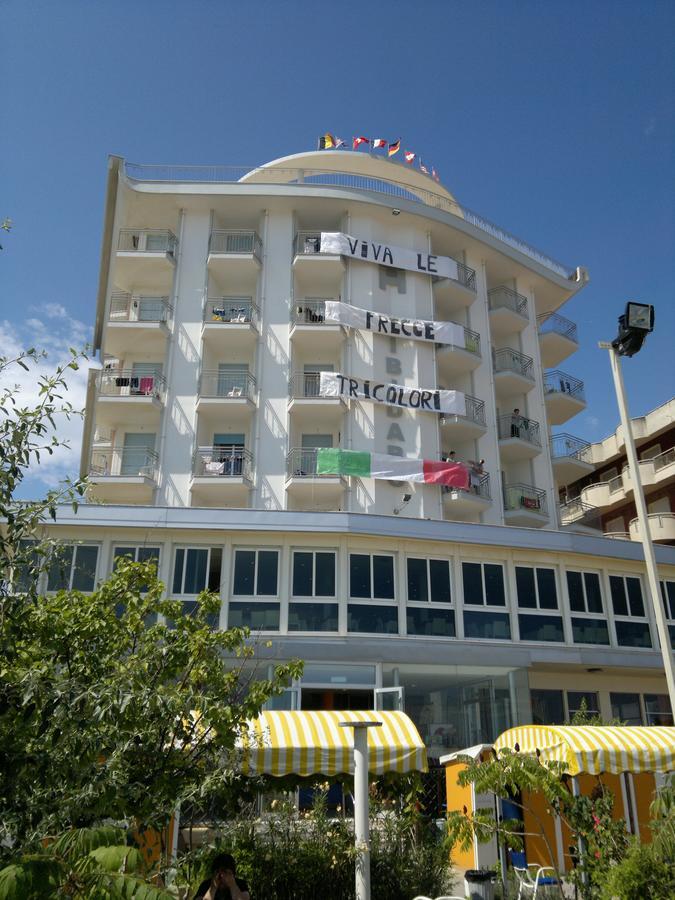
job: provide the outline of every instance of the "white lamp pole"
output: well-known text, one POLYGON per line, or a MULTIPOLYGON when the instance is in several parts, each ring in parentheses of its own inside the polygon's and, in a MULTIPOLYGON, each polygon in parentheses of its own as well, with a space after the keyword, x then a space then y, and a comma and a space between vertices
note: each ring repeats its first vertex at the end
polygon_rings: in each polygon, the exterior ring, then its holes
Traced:
POLYGON ((609 351, 614 384, 624 433, 630 476, 632 481, 639 528, 645 559, 649 588, 660 643, 672 714, 675 715, 675 671, 670 636, 663 608, 653 544, 649 524, 648 513, 641 480, 639 464, 627 404, 619 355, 610 343, 600 342, 599 347, 609 351))
POLYGON ((367 729, 371 727, 382 727, 382 722, 376 721, 360 722, 340 722, 340 727, 351 727, 354 731, 354 823, 356 858, 355 876, 356 900, 370 900, 371 895, 370 874, 369 806, 368 779, 369 764, 367 734, 367 729))

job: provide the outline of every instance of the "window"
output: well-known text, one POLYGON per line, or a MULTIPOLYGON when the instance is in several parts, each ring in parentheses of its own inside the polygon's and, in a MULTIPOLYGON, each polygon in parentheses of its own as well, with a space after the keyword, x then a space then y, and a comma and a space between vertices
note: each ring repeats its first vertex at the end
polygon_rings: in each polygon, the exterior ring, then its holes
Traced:
POLYGON ((338 603, 294 603, 289 603, 288 626, 288 631, 336 632, 338 628, 338 603))
POLYGON ((610 699, 612 711, 612 717, 619 720, 629 726, 639 726, 643 724, 640 701, 640 695, 636 693, 617 693, 611 692, 610 699))
POLYGON ((592 616, 599 614, 603 616, 603 604, 599 577, 597 573, 587 572, 567 571, 566 576, 570 609, 574 613, 580 614, 571 616, 572 630, 574 643, 597 644, 606 645, 610 644, 608 627, 606 618, 596 618, 592 616))
POLYGON ((660 585, 664 610, 670 637, 672 647, 675 648, 675 581, 661 581, 660 585))
POLYGON ((450 565, 448 560, 416 558, 407 558, 407 564, 408 602, 430 602, 451 603, 450 577, 450 565))
POLYGON ((235 552, 235 558, 233 588, 233 594, 237 596, 277 596, 278 590, 278 550, 248 550, 242 549, 235 552))
POLYGON ((520 639, 526 641, 539 641, 564 642, 564 634, 561 616, 549 614, 549 611, 558 611, 558 604, 555 571, 550 568, 515 566, 518 605, 520 609, 542 610, 545 614, 530 614, 518 613, 520 639))
POLYGON ((261 601, 249 602, 233 602, 229 602, 228 621, 228 627, 247 627, 254 631, 279 631, 280 606, 279 602, 265 602, 261 601))
POLYGON ((179 595, 191 595, 198 594, 204 590, 220 592, 222 549, 215 548, 177 548, 175 554, 172 594, 179 595))
POLYGON ((600 716, 599 710, 598 695, 596 692, 577 691, 578 692, 567 691, 568 719, 571 721, 576 714, 583 711, 590 716, 600 716))
POLYGON ((638 577, 610 575, 609 580, 614 614, 617 643, 621 646, 644 647, 651 648, 652 644, 649 625, 646 616, 640 581, 638 577))
POLYGON ((33 587, 37 587, 39 575, 42 570, 42 560, 37 550, 38 542, 31 540, 20 540, 18 553, 13 562, 12 584, 14 589, 19 592, 29 591, 33 587))
POLYGON ((95 579, 99 548, 95 545, 64 545, 54 549, 48 572, 47 591, 67 590, 93 591, 95 586, 95 579))
POLYGON ((334 552, 314 551, 293 551, 292 585, 292 597, 335 597, 335 565, 336 557, 334 552))
POLYGON ((657 725, 670 726, 674 725, 673 716, 669 700, 667 695, 645 694, 643 696, 645 711, 646 725, 657 725))
POLYGON ((379 266, 379 286, 380 290, 385 290, 389 287, 396 287, 399 294, 406 294, 406 274, 405 270, 397 268, 384 266, 379 266))
POLYGON ((468 610, 467 606, 485 606, 506 607, 506 601, 504 585, 503 568, 501 564, 463 562, 462 571, 465 609, 463 617, 465 636, 471 638, 498 639, 511 639, 509 616, 506 612, 468 610))
POLYGON ((121 557, 127 557, 134 562, 145 562, 154 560, 158 566, 160 551, 160 547, 130 546, 116 546, 113 551, 113 558, 115 560, 121 557))
POLYGON ((398 611, 396 607, 382 604, 375 606, 371 606, 364 604, 348 604, 348 631, 354 632, 398 634, 398 611))
POLYGON ((394 556, 359 554, 351 553, 350 558, 350 597, 353 598, 395 600, 394 579, 394 556))
POLYGON ((531 697, 532 713, 532 722, 536 725, 554 725, 563 724, 565 720, 563 692, 560 690, 538 689, 532 689, 530 693, 531 697))

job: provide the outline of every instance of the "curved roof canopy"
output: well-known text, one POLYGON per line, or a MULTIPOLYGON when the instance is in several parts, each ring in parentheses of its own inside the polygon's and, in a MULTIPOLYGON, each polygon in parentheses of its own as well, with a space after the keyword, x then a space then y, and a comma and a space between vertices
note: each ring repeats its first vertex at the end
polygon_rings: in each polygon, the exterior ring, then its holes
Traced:
POLYGON ((594 774, 605 772, 669 772, 675 768, 675 727, 652 726, 539 726, 530 725, 509 729, 498 737, 494 745, 495 750, 508 749, 528 754, 539 752, 542 762, 555 761, 567 763, 567 773, 573 776, 583 773, 594 774))

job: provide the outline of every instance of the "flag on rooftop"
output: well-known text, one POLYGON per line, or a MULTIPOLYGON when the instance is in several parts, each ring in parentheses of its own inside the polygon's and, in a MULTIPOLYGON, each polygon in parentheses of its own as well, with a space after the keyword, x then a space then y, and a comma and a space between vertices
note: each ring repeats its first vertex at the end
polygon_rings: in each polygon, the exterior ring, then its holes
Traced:
POLYGON ((372 140, 372 145, 374 149, 383 148, 387 147, 387 140, 378 138, 372 140))
POLYGON ((353 137, 353 149, 357 149, 359 145, 363 143, 367 144, 370 143, 369 139, 365 137, 361 136, 353 137))
POLYGON ((412 164, 414 161, 416 155, 414 152, 406 150, 404 154, 405 160, 408 164, 412 164))
POLYGON ((316 470, 318 475, 327 475, 331 474, 367 478, 404 481, 416 483, 437 484, 451 486, 464 490, 469 490, 469 469, 461 463, 418 459, 408 459, 392 455, 346 450, 335 448, 318 449, 316 470))
POLYGON ((342 138, 336 136, 335 139, 335 145, 336 149, 339 149, 346 146, 346 144, 345 140, 341 139, 342 138))
POLYGON ((319 142, 318 149, 322 150, 326 149, 330 149, 335 147, 335 139, 330 133, 326 133, 319 138, 319 142))
POLYGON ((396 154, 400 149, 400 138, 394 142, 389 144, 388 151, 388 156, 390 157, 396 154))
POLYGON ((419 164, 420 171, 421 171, 425 174, 429 175, 429 171, 428 169, 424 164, 420 157, 419 164))
POLYGON ((435 168, 432 167, 432 177, 437 183, 440 180, 438 174, 435 169, 435 168))

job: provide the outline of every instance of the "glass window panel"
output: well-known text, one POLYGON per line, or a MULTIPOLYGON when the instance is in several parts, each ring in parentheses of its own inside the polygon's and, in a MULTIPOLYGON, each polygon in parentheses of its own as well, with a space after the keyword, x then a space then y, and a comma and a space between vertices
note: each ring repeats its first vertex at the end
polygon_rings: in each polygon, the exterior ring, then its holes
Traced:
POLYGON ((639 694, 635 693, 615 693, 611 692, 610 697, 612 712, 612 717, 620 720, 627 725, 634 726, 638 726, 642 725, 642 719, 639 694))
POLYGON ((276 596, 277 592, 278 560, 278 551, 260 550, 258 554, 257 594, 261 596, 276 596))
POLYGON ((327 597, 335 597, 335 553, 329 552, 317 552, 315 555, 315 581, 316 579, 315 592, 316 596, 327 597))
MULTIPOLYGON (((195 600, 184 600, 182 603, 182 609, 183 615, 193 616, 194 617, 197 613, 199 606, 198 602, 195 600)), ((206 621, 211 628, 215 630, 219 625, 219 613, 209 613, 206 617, 206 621)))
POLYGON ((216 593, 220 593, 222 558, 222 552, 221 548, 212 548, 210 553, 208 583, 208 590, 216 593))
POLYGON ((566 575, 570 606, 571 611, 581 612, 585 612, 585 604, 584 599, 581 573, 572 571, 567 571, 566 575))
POLYGON ((48 591, 66 590, 69 586, 74 547, 70 546, 58 546, 53 549, 52 556, 48 572, 48 582, 47 587, 48 591))
POLYGON ((371 665, 353 665, 337 663, 317 663, 308 661, 305 665, 303 675, 303 684, 341 684, 375 686, 376 682, 376 667, 371 665))
POLYGON ((537 568, 536 572, 539 600, 539 607, 542 609, 558 609, 557 592, 556 588, 555 573, 554 569, 544 568, 537 568))
POLYGON ((617 642, 620 646, 641 647, 652 647, 650 631, 648 622, 617 620, 615 623, 617 642))
POLYGON ((527 615, 523 614, 518 616, 520 636, 520 639, 524 641, 539 641, 564 642, 564 636, 562 620, 560 617, 547 615, 527 615))
POLYGON ((19 545, 19 552, 24 561, 15 563, 13 578, 14 578, 14 586, 17 591, 29 591, 34 585, 35 580, 38 576, 41 565, 41 561, 40 556, 36 550, 31 550, 31 546, 34 546, 36 542, 31 540, 20 540, 19 545))
POLYGON ((301 631, 324 632, 328 631, 337 632, 338 628, 338 605, 334 603, 290 603, 289 608, 288 631, 301 631))
POLYGON ((531 692, 532 718, 533 724, 538 725, 554 725, 563 724, 565 720, 563 696, 563 692, 558 690, 538 689, 533 689, 531 692))
POLYGON ((429 600, 428 591, 427 564, 427 559, 417 558, 407 558, 408 601, 425 601, 429 600))
POLYGON ((265 630, 277 631, 279 627, 279 621, 280 615, 278 602, 233 602, 229 603, 228 628, 239 627, 249 627, 252 631, 265 630))
POLYGON ((586 591, 587 603, 587 611, 593 613, 603 613, 602 599, 599 576, 593 573, 584 573, 584 582, 586 591))
POLYGON ((373 597, 377 599, 395 599, 394 584, 394 562, 393 557, 375 555, 373 558, 373 597))
POLYGON ((572 621, 573 639, 574 643, 598 644, 605 645, 609 645, 609 635, 607 622, 603 620, 591 619, 585 619, 573 617, 572 621))
POLYGON ((158 565, 159 561, 160 551, 160 547, 138 547, 138 562, 144 562, 153 561, 158 565))
POLYGON ((670 635, 671 645, 675 650, 675 625, 668 625, 668 630, 670 635))
POLYGON ((503 575, 503 570, 501 565, 485 564, 484 568, 485 572, 485 580, 486 604, 505 606, 505 597, 503 575))
POLYGON ((525 608, 537 608, 536 598, 534 572, 532 568, 516 566, 516 581, 518 600, 518 606, 525 608))
POLYGON ((640 580, 634 577, 627 577, 626 584, 629 602, 630 614, 637 617, 644 617, 645 612, 640 580))
POLYGON ((623 578, 616 576, 610 576, 610 588, 613 608, 615 615, 628 615, 628 608, 624 582, 623 578))
POLYGON ((669 602, 669 613, 668 618, 675 619, 675 581, 671 582, 666 582, 666 592, 669 602))
POLYGON ((233 591, 235 595, 254 595, 255 551, 249 550, 236 550, 235 555, 234 580, 233 591))
POLYGON ((449 562, 446 560, 435 560, 433 559, 429 561, 430 574, 431 600, 434 602, 451 603, 450 573, 449 562))
POLYGON ((462 566, 464 597, 464 604, 483 605, 484 602, 481 569, 481 565, 476 563, 471 563, 463 562, 462 566))
POLYGON ((371 599, 370 560, 369 555, 359 554, 350 554, 350 597, 371 599))
POLYGON ((98 546, 77 546, 75 549, 75 564, 73 569, 72 586, 73 590, 88 591, 93 591, 95 584, 95 579, 98 554, 98 546))
POLYGON ((179 595, 182 591, 182 581, 185 551, 183 548, 176 550, 172 592, 179 595))
POLYGON ((189 548, 186 553, 185 574, 183 594, 197 594, 205 588, 207 571, 208 551, 206 548, 189 548))
POLYGON ((587 713, 593 715, 599 715, 598 693, 594 692, 578 691, 579 692, 567 691, 568 710, 570 719, 574 716, 575 713, 579 712, 584 704, 587 713))
POLYGON ((673 726, 673 717, 668 696, 664 695, 645 694, 643 698, 645 707, 645 713, 647 721, 647 725, 658 725, 673 726))
POLYGON ((413 607, 409 606, 406 611, 407 619, 407 631, 409 635, 424 635, 442 637, 455 637, 455 619, 454 610, 448 609, 413 607))
POLYGON ((398 612, 396 606, 379 605, 373 606, 354 604, 348 604, 348 631, 354 632, 398 634, 398 612))
POLYGON ((464 624, 465 636, 469 638, 478 638, 510 640, 510 626, 508 614, 503 613, 470 611, 464 610, 464 624))
POLYGON ((313 554, 310 552, 295 552, 293 555, 293 575, 292 594, 296 596, 309 597, 313 595, 313 554))
POLYGON ((114 548, 113 555, 114 561, 122 557, 127 557, 134 562, 136 558, 136 552, 137 548, 133 546, 119 546, 114 548))

